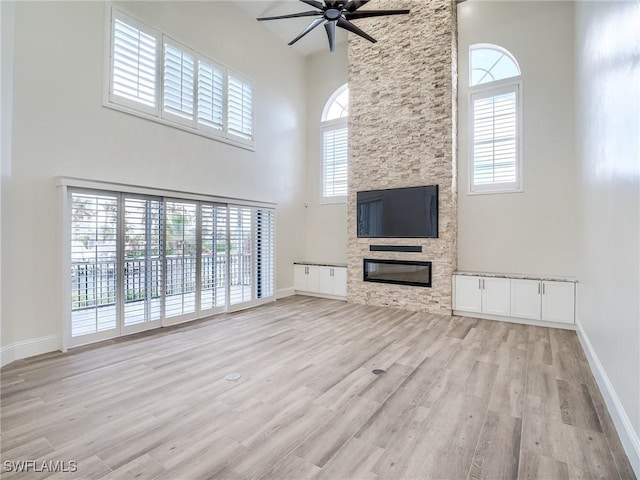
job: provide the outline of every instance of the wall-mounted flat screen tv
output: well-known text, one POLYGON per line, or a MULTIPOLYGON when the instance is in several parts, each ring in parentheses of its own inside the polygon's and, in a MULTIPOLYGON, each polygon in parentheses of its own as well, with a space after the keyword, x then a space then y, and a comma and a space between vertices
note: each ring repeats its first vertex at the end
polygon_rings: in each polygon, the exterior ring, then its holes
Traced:
POLYGON ((357 192, 357 236, 363 238, 438 238, 438 185, 357 192))

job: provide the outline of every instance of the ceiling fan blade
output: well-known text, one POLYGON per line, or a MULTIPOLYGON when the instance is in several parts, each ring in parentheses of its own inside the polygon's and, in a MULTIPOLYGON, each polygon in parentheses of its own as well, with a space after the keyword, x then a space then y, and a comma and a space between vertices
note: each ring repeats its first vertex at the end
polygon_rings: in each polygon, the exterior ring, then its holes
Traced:
POLYGON ((358 27, 347 20, 341 18, 337 21, 337 25, 342 28, 358 35, 368 40, 373 43, 378 42, 376 40, 358 27))
POLYGON ((350 12, 345 12, 344 15, 347 20, 351 20, 356 19, 374 17, 381 16, 396 15, 409 14, 410 10, 374 10, 370 11, 350 12))
POLYGON ((287 45, 291 46, 314 29, 320 25, 324 20, 324 18, 320 18, 315 20, 305 28, 306 29, 287 45))
POLYGON ((315 16, 319 16, 323 14, 323 12, 317 11, 307 11, 309 12, 304 12, 292 14, 278 16, 266 17, 261 17, 256 19, 259 21, 265 21, 270 20, 285 19, 301 17, 315 16))
POLYGON ((344 6, 343 11, 352 12, 353 12, 370 1, 371 0, 351 0, 344 6))
POLYGON ((314 0, 299 0, 302 2, 306 4, 322 10, 324 10, 324 5, 322 2, 314 0))
POLYGON ((327 21, 329 22, 325 23, 325 27, 327 34, 329 43, 330 51, 330 52, 334 52, 335 48, 335 31, 336 25, 335 21, 327 21))

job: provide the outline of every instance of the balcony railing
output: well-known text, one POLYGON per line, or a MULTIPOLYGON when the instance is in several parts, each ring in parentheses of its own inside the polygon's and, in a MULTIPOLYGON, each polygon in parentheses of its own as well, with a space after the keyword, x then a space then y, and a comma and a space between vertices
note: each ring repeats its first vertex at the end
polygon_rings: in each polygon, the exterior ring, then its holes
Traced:
MULTIPOLYGON (((113 261, 75 261, 71 267, 72 297, 72 310, 112 305, 116 304, 117 286, 117 263, 113 261)), ((148 298, 158 298, 162 296, 163 275, 163 259, 158 257, 149 259, 127 259, 124 263, 124 282, 125 302, 139 301, 148 298), (146 295, 150 290, 150 297, 146 295)), ((197 260, 195 256, 186 256, 166 257, 166 271, 165 296, 196 292, 196 270, 197 260)), ((227 284, 227 255, 222 253, 211 255, 202 255, 201 260, 201 291, 216 288, 225 288, 227 284)), ((229 286, 251 286, 252 268, 251 253, 230 255, 229 286)))

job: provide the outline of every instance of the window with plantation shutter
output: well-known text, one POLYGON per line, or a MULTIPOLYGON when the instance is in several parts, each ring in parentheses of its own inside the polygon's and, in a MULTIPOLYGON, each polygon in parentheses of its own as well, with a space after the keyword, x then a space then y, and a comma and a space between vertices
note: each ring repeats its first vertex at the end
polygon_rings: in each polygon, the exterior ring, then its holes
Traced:
POLYGON ((152 113, 157 111, 156 95, 157 89, 157 80, 156 65, 158 32, 157 32, 114 10, 111 28, 111 59, 110 82, 110 101, 126 106, 138 108, 146 112, 152 113))
POLYGON ((343 197, 347 195, 347 127, 328 127, 323 130, 323 197, 343 197))
POLYGON ((163 80, 163 117, 189 124, 192 123, 194 110, 195 64, 194 54, 170 41, 165 36, 164 47, 163 80))
POLYGON ((108 21, 111 34, 108 55, 109 60, 108 79, 106 83, 102 105, 189 132, 251 150, 254 143, 254 83, 237 73, 232 73, 226 66, 203 55, 196 50, 176 42, 162 32, 153 29, 112 7, 108 21))
POLYGON ((347 190, 348 156, 348 129, 347 125, 348 115, 348 87, 346 84, 341 87, 331 96, 324 109, 322 119, 322 192, 321 203, 346 202, 347 190))
POLYGON ((224 87, 225 73, 223 68, 208 63, 202 60, 198 60, 198 96, 197 100, 198 106, 198 124, 207 128, 213 129, 217 131, 222 131, 223 127, 224 111, 224 87))
POLYGON ((522 175, 520 146, 521 142, 521 94, 522 86, 519 67, 515 59, 508 51, 495 45, 479 44, 471 47, 470 56, 470 135, 471 151, 469 175, 469 189, 471 193, 497 193, 522 191, 522 175))
POLYGON ((482 94, 472 95, 473 155, 473 190, 479 190, 488 187, 492 189, 516 189, 518 185, 518 87, 516 86, 506 88, 500 92, 493 91, 482 94))
POLYGON ((229 135, 247 142, 252 142, 253 138, 253 85, 247 81, 233 74, 229 74, 227 78, 228 82, 227 117, 227 126, 229 135))

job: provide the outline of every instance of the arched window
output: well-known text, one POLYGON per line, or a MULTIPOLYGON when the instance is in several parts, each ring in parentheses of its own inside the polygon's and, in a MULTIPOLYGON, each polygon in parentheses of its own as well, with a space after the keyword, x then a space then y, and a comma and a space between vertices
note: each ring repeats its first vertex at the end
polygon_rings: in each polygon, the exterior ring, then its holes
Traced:
POLYGON ((470 84, 471 132, 470 193, 490 193, 522 191, 521 140, 521 98, 522 92, 521 72, 517 61, 512 54, 500 46, 488 44, 479 44, 470 46, 470 65, 469 78, 470 84))
POLYGON ((325 203, 340 202, 346 201, 347 191, 347 170, 348 158, 347 147, 348 131, 347 127, 348 111, 348 101, 349 93, 347 83, 333 93, 326 104, 321 118, 322 134, 322 196, 321 201, 325 203))

